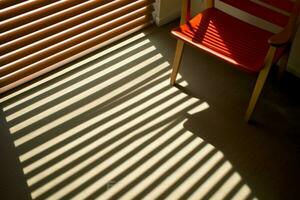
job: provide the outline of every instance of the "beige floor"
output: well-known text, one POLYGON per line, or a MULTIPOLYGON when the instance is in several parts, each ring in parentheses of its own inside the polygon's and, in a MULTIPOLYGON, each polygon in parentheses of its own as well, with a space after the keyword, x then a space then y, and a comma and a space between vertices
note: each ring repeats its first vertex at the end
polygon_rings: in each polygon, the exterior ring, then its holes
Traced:
POLYGON ((300 114, 299 95, 300 81, 287 74, 280 83, 270 76, 253 117, 252 125, 243 123, 243 117, 254 82, 256 77, 245 74, 214 58, 189 47, 185 49, 184 57, 177 87, 169 86, 170 65, 174 53, 175 41, 168 32, 174 23, 161 28, 153 27, 133 35, 118 43, 96 52, 9 93, 1 98, 1 153, 3 157, 1 185, 1 199, 68 199, 72 198, 79 199, 89 198, 110 199, 250 199, 300 199, 299 181, 300 177, 300 114))

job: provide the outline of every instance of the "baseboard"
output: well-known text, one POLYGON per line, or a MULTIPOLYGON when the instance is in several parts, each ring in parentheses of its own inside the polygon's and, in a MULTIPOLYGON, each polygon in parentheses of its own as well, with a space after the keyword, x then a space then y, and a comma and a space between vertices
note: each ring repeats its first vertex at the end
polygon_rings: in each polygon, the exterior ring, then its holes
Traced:
POLYGON ((159 17, 160 16, 155 16, 155 22, 157 26, 161 26, 166 24, 180 17, 180 11, 176 11, 178 12, 174 12, 163 18, 159 17))

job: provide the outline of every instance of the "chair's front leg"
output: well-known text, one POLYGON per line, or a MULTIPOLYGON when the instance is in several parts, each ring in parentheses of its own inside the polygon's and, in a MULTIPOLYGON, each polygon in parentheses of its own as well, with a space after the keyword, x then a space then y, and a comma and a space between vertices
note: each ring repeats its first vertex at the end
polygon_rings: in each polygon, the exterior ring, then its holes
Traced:
POLYGON ((263 69, 260 72, 257 79, 254 90, 251 97, 249 105, 247 109, 245 117, 245 121, 248 122, 253 112, 258 99, 260 95, 266 80, 270 70, 273 63, 273 59, 276 51, 276 47, 273 47, 271 46, 266 57, 263 69))
POLYGON ((171 79, 171 85, 174 85, 176 81, 176 79, 179 69, 182 58, 183 51, 184 47, 184 42, 180 40, 177 40, 177 45, 174 59, 172 68, 171 79))

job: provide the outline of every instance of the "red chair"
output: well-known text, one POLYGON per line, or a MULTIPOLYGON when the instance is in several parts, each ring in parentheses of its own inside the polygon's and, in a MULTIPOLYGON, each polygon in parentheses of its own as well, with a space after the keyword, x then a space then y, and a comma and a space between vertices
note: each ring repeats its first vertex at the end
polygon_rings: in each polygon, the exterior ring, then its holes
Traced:
POLYGON ((177 28, 172 30, 172 34, 178 39, 171 77, 171 85, 175 84, 176 78, 179 68, 185 43, 214 55, 230 63, 237 68, 249 73, 258 74, 257 80, 245 117, 245 121, 248 122, 257 102, 271 67, 283 54, 286 48, 292 39, 296 30, 297 19, 300 11, 300 0, 295 3, 288 0, 257 0, 259 4, 249 0, 218 0, 214 1, 210 0, 206 2, 207 7, 204 11, 190 19, 191 0, 183 0, 181 18, 181 25, 177 28), (275 29, 276 34, 258 27, 254 25, 236 18, 231 12, 224 12, 217 8, 223 6, 224 10, 229 9, 233 10, 238 15, 246 12, 253 18, 261 19, 269 25, 268 29, 275 29), (283 12, 289 12, 289 16, 283 12), (271 5, 274 7, 267 7, 271 5))

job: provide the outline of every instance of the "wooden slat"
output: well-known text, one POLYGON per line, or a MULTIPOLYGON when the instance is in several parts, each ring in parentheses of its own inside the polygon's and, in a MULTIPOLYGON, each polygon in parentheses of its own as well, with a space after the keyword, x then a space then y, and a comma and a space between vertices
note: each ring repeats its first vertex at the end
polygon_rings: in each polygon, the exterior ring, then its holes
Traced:
MULTIPOLYGON (((87 21, 98 17, 103 15, 108 12, 119 8, 131 2, 135 2, 135 0, 128 1, 118 2, 114 1, 114 2, 98 7, 90 11, 86 12, 76 15, 71 18, 70 16, 62 14, 63 15, 58 15, 54 17, 42 20, 36 23, 29 26, 27 31, 39 29, 37 31, 15 40, 11 39, 15 38, 11 35, 7 35, 5 38, 0 36, 0 40, 13 40, 4 44, 0 46, 0 54, 1 56, 17 49, 19 49, 25 46, 41 40, 50 36, 64 31, 87 21), (41 25, 45 25, 45 24, 49 25, 43 29, 41 25), (68 17, 67 20, 63 21, 66 16, 68 17)), ((85 6, 83 4, 82 7, 78 7, 71 9, 69 13, 72 15, 82 12, 85 6)), ((23 35, 26 31, 24 26, 22 33, 23 35)), ((140 4, 142 2, 136 2, 140 4)), ((146 2, 150 2, 149 0, 146 2)))
MULTIPOLYGON (((74 33, 77 37, 69 38, 68 32, 63 38, 67 37, 68 39, 62 42, 45 49, 41 51, 34 51, 36 53, 16 61, 10 63, 1 67, 0 70, 0 76, 4 76, 8 74, 13 72, 33 63, 52 55, 53 53, 58 52, 77 44, 96 36, 110 30, 115 27, 122 24, 141 16, 149 12, 149 7, 144 8, 123 16, 121 12, 121 17, 117 19, 119 20, 115 20, 103 25, 96 28, 92 29, 87 32, 84 32, 85 28, 81 26, 77 28, 77 29, 74 33)), ((6 63, 7 59, 1 59, 1 63, 6 63)), ((109 17, 105 20, 113 20, 114 18, 109 17)), ((16 54, 11 54, 12 59, 16 54)), ((117 15, 120 12, 116 12, 117 15)), ((55 42, 55 39, 51 42, 55 42)), ((23 51, 23 53, 25 52, 27 51, 23 51)), ((8 60, 11 61, 11 59, 8 60)), ((22 51, 21 54, 22 56, 22 51)))
MULTIPOLYGON (((2 10, 9 7, 19 4, 24 3, 23 1, 17 0, 1 0, 0 3, 0 9, 2 10)), ((29 0, 24 1, 26 2, 29 0)))
POLYGON ((8 0, 4 0, 6 1, 0 0, 1 10, 0 20, 3 21, 21 14, 31 11, 50 4, 56 2, 57 2, 57 0, 37 1, 32 1, 8 0))
POLYGON ((2 6, 1 20, 0 29, 5 32, 0 34, 0 41, 2 44, 0 47, 0 93, 56 68, 81 56, 104 45, 113 38, 119 38, 120 36, 147 25, 152 21, 152 13, 153 9, 152 4, 155 0, 81 0, 71 1, 67 0, 31 1, 13 1, 9 2, 4 0, 2 6))
POLYGON ((1 22, 0 28, 1 32, 5 32, 13 29, 23 25, 34 21, 66 9, 77 5, 85 2, 85 0, 78 0, 74 1, 59 1, 55 3, 43 7, 35 10, 31 12, 25 13, 1 22))
MULTIPOLYGON (((69 38, 77 35, 83 32, 87 31, 103 24, 113 19, 117 18, 134 11, 140 8, 149 4, 149 0, 141 0, 143 1, 138 1, 121 8, 118 9, 105 15, 102 14, 104 13, 98 13, 98 15, 94 15, 94 19, 89 21, 88 23, 80 24, 80 26, 75 26, 77 27, 71 26, 74 27, 70 30, 67 30, 61 33, 55 35, 51 37, 44 40, 40 40, 38 43, 27 48, 24 48, 15 52, 11 52, 10 54, 0 57, 0 62, 1 60, 2 65, 5 65, 22 58, 28 55, 32 54, 36 52, 44 49, 50 46, 63 41, 69 38)), ((12 45, 16 46, 13 42, 12 45)), ((0 70, 0 75, 1 73, 1 68, 0 70)))
MULTIPOLYGON (((56 13, 55 14, 38 20, 33 22, 16 28, 7 32, 0 34, 0 43, 3 44, 30 34, 36 31, 39 31, 52 25, 54 25, 63 21, 82 14, 83 13, 87 12, 90 10, 97 8, 102 5, 103 5, 103 2, 99 1, 88 1, 86 2, 81 4, 73 7, 68 8, 56 13)), ((133 0, 123 0, 119 1, 116 1, 112 3, 105 4, 106 10, 106 12, 116 9, 116 5, 127 5, 125 4, 135 1, 133 0)), ((73 25, 63 24, 67 27, 71 27, 73 25)), ((78 20, 78 18, 77 17, 78 23, 76 24, 81 23, 82 20, 78 20)))
POLYGON ((152 18, 151 14, 147 13, 148 14, 143 17, 139 18, 133 21, 129 22, 121 27, 117 27, 111 31, 97 36, 97 37, 85 42, 84 44, 78 45, 74 47, 64 51, 63 53, 59 53, 44 60, 27 67, 1 78, 0 79, 0 88, 7 86, 27 76, 29 76, 54 64, 64 60, 65 59, 73 56, 83 51, 108 40, 134 28, 145 24, 148 24, 152 18))

